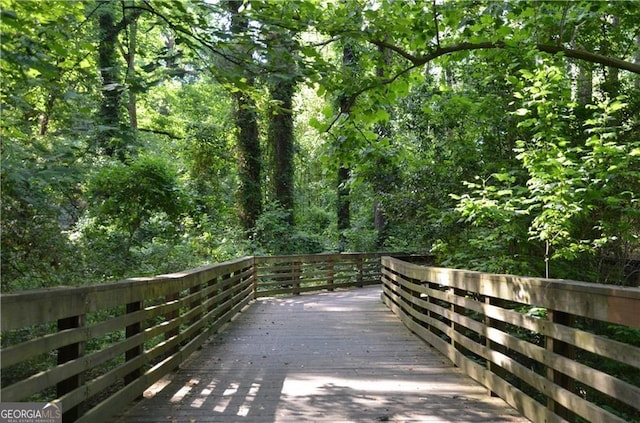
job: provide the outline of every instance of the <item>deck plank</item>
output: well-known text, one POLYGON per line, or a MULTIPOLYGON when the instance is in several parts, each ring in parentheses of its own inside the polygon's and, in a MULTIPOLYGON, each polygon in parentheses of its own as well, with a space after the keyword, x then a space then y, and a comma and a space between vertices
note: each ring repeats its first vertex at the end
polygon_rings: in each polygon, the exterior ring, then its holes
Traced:
POLYGON ((445 358, 407 330, 380 300, 380 287, 368 287, 337 292, 258 300, 224 330, 212 339, 174 374, 161 381, 145 393, 145 398, 132 406, 117 419, 117 423, 276 422, 528 422, 500 399, 489 396, 486 389, 464 375, 445 358))

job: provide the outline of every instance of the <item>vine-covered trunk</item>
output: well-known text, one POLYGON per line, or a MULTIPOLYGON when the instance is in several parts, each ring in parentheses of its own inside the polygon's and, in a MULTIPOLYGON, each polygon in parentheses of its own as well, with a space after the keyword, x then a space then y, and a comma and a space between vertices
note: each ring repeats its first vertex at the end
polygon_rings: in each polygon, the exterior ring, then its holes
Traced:
MULTIPOLYGON (((382 249, 387 239, 388 235, 387 227, 388 227, 387 217, 383 205, 378 201, 391 191, 391 182, 396 179, 397 173, 394 164, 384 155, 377 158, 374 173, 372 176, 372 183, 375 197, 373 207, 373 212, 374 228, 377 232, 375 246, 378 250, 382 249)), ((376 76, 381 79, 385 78, 391 59, 391 51, 383 46, 378 46, 378 52, 380 56, 376 69, 376 76)), ((378 142, 388 139, 391 144, 392 134, 392 128, 388 122, 377 124, 378 142)), ((387 108, 389 113, 391 112, 390 108, 387 108)))
POLYGON ((290 225, 294 225, 294 141, 292 103, 295 84, 294 79, 286 79, 272 84, 271 93, 272 100, 278 104, 270 114, 268 138, 273 150, 274 159, 273 176, 273 186, 276 199, 283 209, 288 212, 287 219, 290 225))
POLYGON ((124 143, 119 129, 120 119, 121 85, 119 80, 116 50, 118 39, 118 28, 114 21, 114 3, 109 1, 102 1, 99 8, 99 15, 98 19, 99 29, 98 66, 102 81, 102 95, 97 122, 101 125, 97 135, 97 146, 100 151, 109 156, 118 158, 124 162, 124 143))
POLYGON ((135 63, 137 44, 137 23, 136 18, 133 18, 128 25, 128 50, 126 54, 127 70, 126 78, 128 89, 128 95, 127 108, 129 116, 130 129, 134 131, 138 128, 137 105, 137 99, 135 83, 136 77, 135 63))
MULTIPOLYGON (((238 174, 239 183, 238 190, 238 214, 241 225, 248 237, 252 230, 255 226, 258 218, 262 212, 262 182, 261 178, 262 168, 261 150, 255 102, 248 93, 237 91, 233 95, 235 106, 235 122, 237 130, 238 174)), ((248 20, 237 12, 243 1, 228 1, 227 6, 232 18, 231 30, 234 35, 241 36, 248 28, 248 20)), ((245 79, 248 86, 253 86, 254 80, 252 76, 248 75, 245 79)))
MULTIPOLYGON (((345 231, 349 229, 351 225, 350 218, 350 188, 349 181, 351 173, 351 169, 346 165, 340 164, 338 171, 337 186, 337 220, 338 238, 338 251, 345 251, 347 242, 345 231)), ((348 73, 356 61, 354 47, 349 43, 345 43, 343 47, 343 72, 348 73)), ((339 99, 338 107, 341 113, 348 113, 352 100, 344 93, 339 99)))
POLYGON ((258 218, 262 212, 262 192, 261 171, 262 165, 258 126, 254 102, 245 93, 239 92, 234 95, 236 105, 235 114, 235 121, 238 133, 237 137, 238 157, 238 173, 239 181, 238 194, 239 206, 238 213, 242 227, 249 235, 251 229, 255 227, 258 218))

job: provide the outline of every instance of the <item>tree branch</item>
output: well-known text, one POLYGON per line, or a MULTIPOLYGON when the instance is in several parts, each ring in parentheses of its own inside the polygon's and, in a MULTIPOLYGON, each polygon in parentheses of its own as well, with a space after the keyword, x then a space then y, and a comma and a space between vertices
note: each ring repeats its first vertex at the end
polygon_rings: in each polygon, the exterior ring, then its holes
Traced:
MULTIPOLYGON (((502 49, 511 47, 502 41, 494 42, 469 43, 465 42, 448 46, 437 48, 432 52, 423 56, 414 55, 397 46, 391 44, 385 41, 377 40, 370 40, 369 42, 377 46, 381 46, 390 49, 409 61, 416 66, 421 66, 437 58, 454 52, 493 49, 502 49)), ((560 45, 536 44, 535 48, 540 51, 552 54, 561 54, 576 59, 629 71, 633 73, 640 74, 640 64, 638 64, 581 49, 571 49, 560 45)))
POLYGON ((161 19, 175 32, 183 34, 196 41, 213 53, 223 58, 233 64, 240 66, 243 64, 242 61, 227 54, 226 54, 202 37, 196 34, 192 31, 190 31, 179 26, 173 22, 163 14, 153 8, 149 1, 143 0, 144 7, 140 6, 127 6, 126 9, 141 9, 142 11, 146 11, 161 19))
POLYGON ((593 63, 601 64, 606 66, 628 71, 633 73, 640 74, 640 64, 630 62, 580 49, 571 49, 560 46, 538 44, 536 47, 538 50, 552 54, 557 54, 561 53, 568 57, 593 63))
POLYGON ((138 131, 151 133, 160 135, 164 135, 172 139, 179 140, 183 139, 185 138, 166 131, 153 129, 143 128, 137 128, 138 131))
POLYGON ((415 64, 419 58, 406 51, 399 47, 386 41, 380 40, 369 40, 370 43, 375 45, 381 47, 388 49, 398 54, 402 57, 411 62, 415 64))
MULTIPOLYGON (((411 65, 397 73, 392 77, 386 79, 380 80, 373 84, 368 85, 352 94, 349 98, 346 110, 341 110, 325 131, 329 132, 342 114, 346 114, 355 102, 358 96, 367 91, 376 87, 392 83, 401 76, 418 67, 426 64, 439 57, 456 52, 465 51, 496 49, 502 49, 511 47, 501 41, 493 42, 469 43, 465 42, 448 46, 436 48, 432 53, 422 56, 418 56, 410 53, 397 46, 382 40, 368 40, 371 44, 388 49, 396 53, 410 62, 411 65)), ((555 55, 559 54, 576 59, 620 69, 626 70, 633 73, 640 74, 640 63, 638 64, 580 49, 572 49, 557 45, 538 44, 534 47, 540 51, 555 55)))

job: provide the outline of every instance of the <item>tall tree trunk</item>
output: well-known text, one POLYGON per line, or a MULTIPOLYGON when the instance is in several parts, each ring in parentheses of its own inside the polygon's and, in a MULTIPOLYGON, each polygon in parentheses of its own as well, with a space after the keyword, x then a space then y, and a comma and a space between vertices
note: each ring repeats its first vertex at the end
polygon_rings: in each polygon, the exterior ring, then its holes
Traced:
POLYGON ((238 164, 239 185, 238 190, 239 207, 238 211, 241 224, 248 237, 251 229, 255 227, 258 218, 262 212, 262 189, 261 174, 262 168, 261 149, 259 139, 259 133, 254 101, 247 95, 237 91, 234 95, 235 103, 235 121, 237 129, 238 164))
POLYGON ((126 55, 127 67, 127 74, 126 78, 128 87, 128 97, 127 108, 129 116, 130 128, 134 131, 138 129, 136 88, 134 84, 136 74, 135 65, 135 57, 137 46, 137 19, 133 18, 129 23, 128 40, 128 50, 126 55))
POLYGON ((269 124, 268 139, 274 153, 273 181, 275 197, 278 202, 288 214, 288 223, 293 226, 294 222, 294 141, 292 105, 295 83, 294 79, 287 79, 271 84, 271 98, 278 104, 271 111, 269 118, 269 124))
MULTIPOLYGON (((386 156, 381 156, 376 161, 376 165, 372 180, 374 192, 374 204, 373 208, 374 220, 374 227, 377 233, 375 246, 377 250, 382 249, 387 238, 387 219, 384 210, 378 199, 385 195, 390 190, 389 183, 396 173, 386 156)), ((376 69, 376 76, 381 79, 385 77, 386 69, 390 64, 391 56, 391 50, 379 45, 378 50, 380 57, 376 69)), ((391 127, 387 122, 377 125, 378 140, 386 139, 391 139, 391 127)))
MULTIPOLYGON (((615 67, 605 67, 605 80, 603 84, 603 89, 608 95, 610 99, 614 99, 618 96, 620 91, 619 68, 615 67)), ((605 24, 604 31, 606 32, 609 27, 614 28, 618 26, 619 20, 617 16, 612 16, 608 25, 605 24)), ((604 40, 603 51, 605 55, 609 55, 610 43, 609 39, 605 37, 604 40)))
POLYGON ((47 134, 48 132, 51 114, 52 114, 55 103, 59 95, 59 88, 57 87, 51 90, 47 99, 44 112, 40 115, 39 122, 39 135, 43 136, 47 134))
MULTIPOLYGON (((350 212, 350 187, 349 182, 351 173, 351 169, 346 165, 340 164, 337 177, 337 214, 338 244, 337 250, 341 252, 345 250, 347 245, 346 231, 351 227, 350 212)), ((355 62, 355 52, 352 44, 348 42, 343 45, 343 71, 346 73, 352 72, 351 68, 355 62)), ((349 97, 345 94, 339 98, 339 110, 342 112, 348 111, 351 105, 349 97)))
MULTIPOLYGON (((640 65, 640 35, 637 35, 635 39, 636 45, 636 51, 634 59, 634 63, 640 65)), ((640 89, 640 74, 636 74, 635 77, 634 85, 636 89, 640 89)))
POLYGON ((347 244, 347 240, 345 232, 351 227, 350 216, 350 189, 349 182, 351 170, 345 166, 340 166, 338 170, 337 204, 337 226, 339 238, 338 243, 338 251, 340 252, 345 251, 347 244))
POLYGON ((123 161, 125 160, 125 151, 123 138, 119 127, 120 121, 121 85, 119 81, 117 57, 116 52, 118 29, 114 21, 114 2, 107 0, 101 0, 98 15, 99 30, 98 65, 102 80, 102 97, 99 110, 98 121, 102 127, 97 136, 98 149, 108 156, 116 157, 123 161))
POLYGON ((593 71, 591 67, 584 64, 580 64, 579 67, 577 81, 577 100, 579 105, 583 107, 589 104, 591 104, 593 95, 593 71))
MULTIPOLYGON (((262 212, 262 183, 261 179, 262 167, 261 149, 260 144, 255 102, 248 94, 238 91, 233 94, 235 105, 235 121, 237 129, 238 164, 239 185, 238 190, 238 212, 241 225, 247 236, 251 236, 251 231, 255 226, 258 218, 262 212)), ((248 29, 248 20, 237 12, 244 2, 237 0, 227 2, 228 9, 232 17, 231 31, 234 35, 239 36, 248 29)), ((252 86, 254 82, 253 77, 246 76, 247 85, 252 86)))

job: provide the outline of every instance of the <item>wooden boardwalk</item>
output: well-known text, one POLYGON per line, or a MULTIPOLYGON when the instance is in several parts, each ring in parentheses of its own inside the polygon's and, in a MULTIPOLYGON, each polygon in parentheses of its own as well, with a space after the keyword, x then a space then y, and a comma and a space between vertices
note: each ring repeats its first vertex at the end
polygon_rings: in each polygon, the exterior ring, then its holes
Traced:
POLYGON ((345 291, 281 298, 258 300, 200 350, 174 374, 160 381, 145 393, 145 398, 133 405, 117 419, 117 423, 276 422, 528 422, 499 398, 489 396, 487 390, 465 376, 438 353, 408 331, 380 300, 380 287, 370 287, 345 291))

